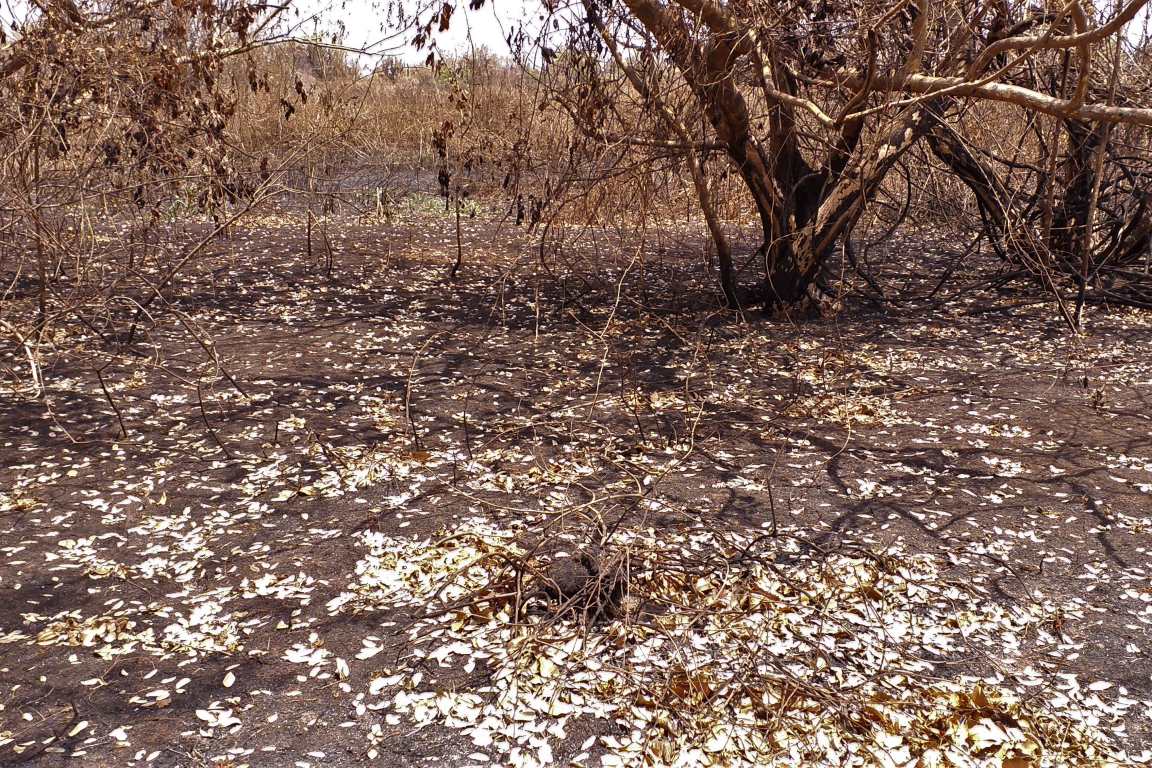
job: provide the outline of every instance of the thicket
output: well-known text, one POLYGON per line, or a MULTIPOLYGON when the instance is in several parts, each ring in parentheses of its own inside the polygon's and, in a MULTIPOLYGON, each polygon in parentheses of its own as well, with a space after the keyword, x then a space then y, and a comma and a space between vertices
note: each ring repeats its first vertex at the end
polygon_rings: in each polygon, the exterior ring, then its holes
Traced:
MULTIPOLYGON (((448 210, 485 210, 542 233, 568 225, 634 227, 686 221, 710 241, 719 292, 731 310, 801 305, 834 312, 843 297, 843 275, 851 275, 874 301, 886 301, 892 293, 857 254, 859 243, 882 241, 897 229, 929 226, 957 233, 1004 262, 1004 278, 1041 286, 1072 330, 1081 327, 1084 306, 1101 301, 1152 307, 1152 215, 1149 197, 1152 60, 1141 0, 1091 8, 1077 1, 1047 8, 955 0, 938 7, 911 0, 878 7, 869 3, 731 4, 584 1, 580 13, 547 11, 537 32, 517 31, 508 55, 484 51, 412 65, 347 49, 337 39, 301 38, 282 8, 244 2, 187 4, 181 0, 52 1, 9 25, 0 49, 0 267, 3 280, 0 332, 27 365, 11 377, 28 395, 42 393, 42 354, 74 327, 116 349, 131 348, 170 307, 184 270, 245 215, 270 208, 304 210, 308 234, 332 213, 388 218, 405 194, 438 194, 448 210)), ((409 30, 429 46, 451 16, 447 5, 408 16, 409 30)))

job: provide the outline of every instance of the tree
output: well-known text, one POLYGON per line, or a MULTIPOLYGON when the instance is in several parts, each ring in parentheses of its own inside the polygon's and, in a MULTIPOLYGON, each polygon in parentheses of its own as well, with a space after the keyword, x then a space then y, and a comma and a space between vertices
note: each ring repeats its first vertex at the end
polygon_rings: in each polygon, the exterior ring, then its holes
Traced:
POLYGON ((25 351, 31 371, 33 392, 43 394, 36 354, 57 319, 77 320, 102 339, 108 338, 108 308, 116 303, 138 307, 137 315, 156 299, 188 256, 156 250, 157 263, 136 251, 130 237, 100 255, 116 263, 101 262, 95 257, 94 213, 98 209, 106 219, 110 207, 140 215, 148 225, 156 223, 163 203, 170 202, 197 179, 207 199, 215 200, 237 191, 237 171, 225 134, 236 96, 222 76, 224 61, 280 39, 273 28, 284 7, 238 0, 203 4, 172 0, 48 0, 28 5, 27 16, 12 24, 12 37, 0 33, 0 187, 0 267, 14 276, 3 298, 22 294, 29 282, 38 302, 35 317, 16 311, 0 318, 0 328, 25 351))
MULTIPOLYGON (((1052 116, 1034 113, 996 122, 1008 133, 1001 143, 1009 151, 1003 155, 970 139, 973 132, 968 126, 940 126, 927 138, 934 156, 972 191, 979 205, 986 234, 1002 258, 1041 278, 1059 299, 1057 280, 1069 277, 1077 288, 1075 309, 1063 308, 1070 324, 1077 326, 1090 289, 1101 299, 1152 307, 1147 268, 1152 251, 1152 218, 1146 186, 1152 170, 1152 135, 1139 121, 1128 125, 1072 114, 1052 116)), ((1095 67, 1108 73, 1105 83, 1083 85, 1091 61, 1063 52, 1049 61, 1039 78, 1058 96, 1075 88, 1111 104, 1131 105, 1147 93, 1148 71, 1145 61, 1148 42, 1127 34, 1112 38, 1096 55, 1095 67)))
MULTIPOLYGON (((950 0, 942 5, 919 0, 898 0, 886 6, 857 0, 805 0, 801 2, 686 0, 582 0, 580 13, 552 12, 534 40, 551 94, 587 138, 651 153, 679 153, 685 158, 719 257, 719 279, 729 304, 789 305, 806 300, 825 301, 820 273, 838 243, 849 236, 892 168, 926 138, 951 170, 975 190, 988 214, 990 231, 1012 229, 1010 213, 998 210, 1013 193, 979 169, 953 139, 960 116, 983 104, 1008 104, 1016 121, 1049 114, 1069 126, 1088 126, 1089 135, 1115 123, 1152 127, 1152 110, 1137 103, 1138 88, 1124 88, 1125 68, 1117 67, 1110 90, 1094 78, 1094 49, 1116 47, 1147 0, 1133 0, 1110 14, 1085 8, 1076 0, 1058 8, 1012 8, 1001 0, 950 0), (741 180, 761 226, 760 279, 747 288, 711 198, 705 164, 719 151, 741 180), (564 76, 547 76, 547 65, 565 55, 564 76), (1050 76, 1064 62, 1065 80, 1050 76)), ((1098 161, 1097 142, 1088 137, 1080 142, 1089 163, 1098 161)), ((1084 223, 1054 229, 1083 240, 1084 223)), ((1074 186, 1082 192, 1089 175, 1080 174, 1074 186)))

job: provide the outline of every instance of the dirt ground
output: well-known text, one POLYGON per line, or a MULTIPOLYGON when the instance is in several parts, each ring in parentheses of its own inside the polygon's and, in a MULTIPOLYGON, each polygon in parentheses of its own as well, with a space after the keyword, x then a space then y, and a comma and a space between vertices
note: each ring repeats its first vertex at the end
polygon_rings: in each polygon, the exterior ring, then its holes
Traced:
MULTIPOLYGON (((859 686, 903 663, 901 675, 884 682, 921 699, 939 694, 948 714, 909 702, 878 716, 884 697, 842 706, 843 727, 822 749, 870 764, 924 765, 962 745, 971 765, 1134 764, 1152 762, 1152 315, 1121 308, 1091 308, 1085 336, 1072 337, 1042 295, 980 287, 997 265, 974 260, 940 293, 880 307, 856 295, 836 318, 736 317, 716 312, 696 235, 669 227, 651 233, 643 248, 599 232, 573 238, 542 267, 532 237, 505 224, 465 220, 461 277, 447 279, 457 242, 444 219, 425 211, 392 223, 331 221, 331 270, 317 247, 308 261, 300 220, 284 214, 251 221, 198 263, 129 354, 69 329, 47 371, 49 405, 0 394, 0 763, 36 765, 638 765, 641 753, 685 765, 740 764, 713 733, 733 682, 700 658, 663 665, 665 702, 643 695, 619 709, 625 663, 578 696, 562 685, 532 717, 509 717, 507 675, 565 676, 546 655, 502 655, 525 640, 498 601, 444 604, 490 577, 530 530, 552 530, 573 549, 624 552, 643 604, 578 618, 550 615, 548 626, 583 625, 584 639, 648 649, 644 626, 669 626, 674 608, 729 593, 737 566, 753 548, 772 549, 753 577, 777 585, 771 616, 807 615, 815 603, 788 595, 844 587, 838 568, 873 570, 851 593, 894 614, 852 614, 853 631, 806 637, 823 651, 789 652, 792 635, 753 629, 741 661, 779 641, 772 663, 747 663, 820 703, 834 684, 820 675, 878 652, 881 662, 859 686), (663 582, 662 567, 678 560, 669 542, 700 557, 663 582), (954 632, 963 640, 928 658, 929 632, 954 632), (1041 738, 1046 717, 1077 736, 1041 738), (657 602, 692 581, 696 598, 657 602), (1017 704, 997 703, 990 690, 1017 691, 1017 704), (912 634, 888 636, 900 615, 912 634)), ((891 244, 918 254, 923 274, 887 281, 925 296, 955 253, 953 238, 918 235, 891 244)), ((787 722, 757 720, 780 765, 820 762, 784 738, 787 722)), ((831 705, 794 708, 796 728, 832 729, 831 705)), ((850 599, 823 597, 818 615, 839 621, 850 599)), ((22 358, 5 348, 3 363, 20 375, 22 358)), ((754 604, 746 590, 730 617, 754 604)), ((709 652, 735 653, 730 636, 709 652)), ((541 593, 536 612, 556 611, 541 593)))

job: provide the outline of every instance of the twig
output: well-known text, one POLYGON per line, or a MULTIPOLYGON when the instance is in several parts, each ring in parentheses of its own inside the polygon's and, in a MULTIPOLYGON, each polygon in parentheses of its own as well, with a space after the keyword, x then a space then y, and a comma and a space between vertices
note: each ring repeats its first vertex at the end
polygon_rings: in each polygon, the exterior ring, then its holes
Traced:
POLYGON ((95 369, 102 391, 107 401, 112 408, 116 416, 119 426, 121 438, 126 438, 128 434, 121 411, 112 397, 107 387, 101 372, 112 363, 110 361, 99 368, 95 369))

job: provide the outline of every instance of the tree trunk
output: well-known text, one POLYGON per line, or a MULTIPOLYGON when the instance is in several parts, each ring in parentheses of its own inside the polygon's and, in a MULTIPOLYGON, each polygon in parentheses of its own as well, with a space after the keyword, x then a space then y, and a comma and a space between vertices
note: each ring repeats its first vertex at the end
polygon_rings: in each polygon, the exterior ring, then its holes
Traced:
MULTIPOLYGON (((888 171, 919 138, 937 122, 940 99, 931 99, 905 109, 891 132, 861 147, 862 125, 859 118, 835 125, 840 134, 822 167, 814 169, 799 150, 799 133, 793 113, 796 85, 791 74, 738 28, 721 8, 706 4, 696 9, 712 33, 702 41, 689 33, 679 16, 658 0, 624 0, 625 4, 669 56, 691 90, 753 199, 762 224, 765 273, 757 298, 768 305, 788 305, 803 301, 840 237, 849 232, 888 171), (768 102, 767 132, 761 139, 755 135, 748 105, 737 83, 737 61, 746 54, 755 66, 768 102)), ((862 106, 870 92, 865 86, 852 102, 862 106)))
POLYGON ((931 103, 910 111, 883 139, 853 154, 836 176, 827 168, 809 175, 794 186, 787 200, 787 214, 776 216, 788 223, 788 230, 781 235, 777 231, 767 230, 761 251, 766 258, 765 298, 768 305, 787 305, 809 300, 824 300, 814 282, 841 238, 849 236, 864 209, 891 168, 922 136, 938 123, 937 104, 931 103))
POLYGON ((1093 162, 1100 139, 1099 130, 1093 130, 1092 125, 1076 120, 1065 120, 1064 125, 1070 140, 1069 152, 1065 167, 1065 182, 1063 199, 1055 210, 1050 247, 1067 271, 1076 274, 1090 247, 1089 214, 1095 175, 1093 162))

